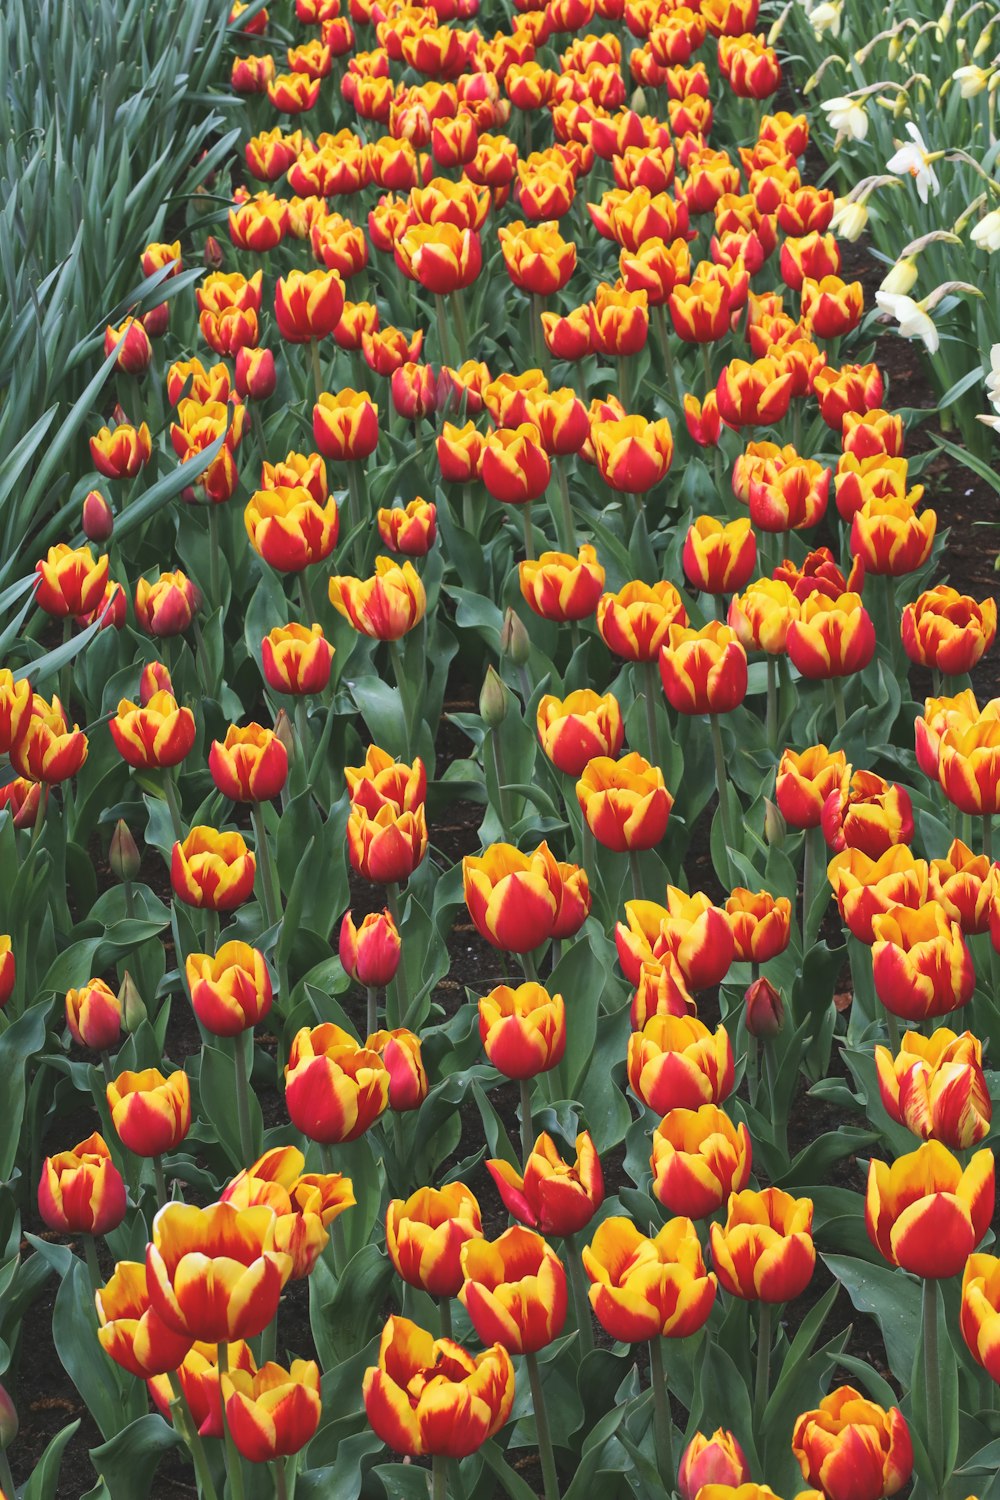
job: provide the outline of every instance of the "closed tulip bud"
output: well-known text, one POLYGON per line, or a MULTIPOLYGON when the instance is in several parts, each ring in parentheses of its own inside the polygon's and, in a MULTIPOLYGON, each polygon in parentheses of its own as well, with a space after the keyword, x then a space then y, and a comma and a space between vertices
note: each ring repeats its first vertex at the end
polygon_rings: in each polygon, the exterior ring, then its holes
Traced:
POLYGON ((751 1140, 745 1124, 734 1125, 727 1115, 714 1104, 704 1104, 695 1109, 675 1108, 666 1114, 653 1134, 651 1164, 653 1175, 652 1191, 670 1214, 681 1214, 692 1219, 706 1218, 727 1202, 731 1194, 740 1192, 748 1183, 752 1162, 751 1140))
POLYGON ((134 1034, 147 1018, 147 1011, 141 995, 130 973, 126 970, 118 995, 118 1000, 121 1010, 125 1030, 128 1035, 134 1034))
POLYGON ((642 1030, 631 1033, 628 1046, 627 1069, 630 1086, 641 1102, 662 1115, 675 1108, 696 1108, 705 1103, 721 1103, 733 1091, 734 1063, 731 1044, 724 1027, 720 1026, 714 1034, 694 1016, 658 1016, 650 1017, 642 1030))
POLYGON ((891 1164, 873 1158, 869 1165, 865 1218, 869 1238, 889 1263, 926 1279, 946 1279, 959 1273, 988 1230, 994 1211, 994 1159, 987 1148, 976 1152, 965 1169, 946 1147, 933 1139, 891 1164))
POLYGON ((747 692, 748 668, 746 652, 731 628, 715 620, 699 630, 673 624, 659 654, 660 675, 668 702, 679 712, 691 715, 728 713, 741 704, 747 692))
POLYGON ((786 821, 777 805, 768 798, 764 798, 765 810, 764 833, 765 841, 769 846, 773 845, 780 848, 784 845, 787 830, 786 821))
POLYGON ((390 982, 398 969, 401 952, 401 944, 399 934, 390 912, 386 909, 380 913, 367 913, 359 927, 355 925, 350 910, 342 919, 339 938, 339 956, 345 970, 355 982, 367 987, 382 988, 390 982))
POLYGON ((109 846, 109 864, 112 872, 119 881, 130 882, 137 878, 141 867, 141 860, 138 848, 125 820, 119 819, 115 826, 109 846))
POLYGON ((141 629, 156 637, 166 637, 181 634, 189 627, 202 602, 200 592, 181 570, 163 573, 153 582, 141 577, 137 583, 134 603, 137 621, 141 629))
POLYGON ((321 693, 329 682, 334 650, 326 640, 321 626, 317 624, 310 626, 293 622, 286 626, 273 628, 261 643, 262 663, 265 680, 273 691, 297 696, 321 693))
POLYGON ((6 1005, 12 995, 16 980, 16 963, 12 947, 12 941, 9 934, 1 934, 0 939, 0 1010, 6 1005))
POLYGON ((624 727, 620 707, 612 694, 600 695, 589 689, 580 689, 561 700, 552 694, 545 694, 539 702, 536 717, 538 738, 546 757, 564 774, 579 777, 589 762, 596 757, 616 758, 620 751, 624 737, 624 727))
POLYGON ((584 1132, 576 1138, 576 1159, 572 1166, 562 1159, 552 1138, 546 1132, 539 1136, 528 1158, 523 1177, 505 1160, 489 1160, 487 1166, 507 1210, 522 1224, 544 1235, 570 1236, 586 1226, 600 1207, 604 1198, 604 1185, 600 1159, 589 1133, 584 1132))
POLYGON ((396 1452, 415 1457, 429 1455, 462 1458, 474 1453, 504 1425, 510 1416, 514 1397, 514 1373, 509 1353, 498 1343, 474 1357, 450 1339, 437 1339, 407 1319, 394 1315, 387 1321, 381 1339, 377 1365, 366 1370, 362 1389, 367 1417, 374 1432, 396 1452))
POLYGON ((924 1140, 935 1139, 952 1150, 967 1150, 988 1135, 992 1117, 992 1105, 982 1068, 982 1045, 968 1030, 960 1035, 941 1025, 927 1039, 917 1031, 905 1031, 899 1053, 894 1058, 885 1047, 875 1047, 875 1058, 881 1102, 892 1119, 924 1140))
POLYGON ((141 707, 148 707, 155 693, 164 692, 176 698, 169 670, 162 662, 154 661, 146 664, 143 668, 140 677, 138 698, 141 707))
POLYGON ((708 1319, 717 1293, 716 1275, 706 1271, 694 1224, 687 1218, 672 1218, 653 1239, 645 1236, 625 1217, 610 1217, 601 1222, 590 1244, 582 1249, 583 1266, 592 1284, 588 1295, 597 1319, 611 1338, 634 1344, 659 1337, 684 1338, 698 1331, 708 1319))
POLYGON ((386 1249, 397 1274, 407 1283, 435 1297, 446 1298, 457 1296, 464 1279, 461 1264, 461 1250, 465 1243, 482 1235, 482 1226, 479 1204, 469 1189, 459 1182, 452 1182, 439 1189, 421 1188, 405 1200, 395 1199, 390 1202, 386 1215, 386 1249))
POLYGON ((745 1025, 749 1034, 759 1039, 769 1040, 778 1035, 784 1024, 784 1007, 780 991, 776 990, 766 977, 762 976, 752 983, 745 992, 745 1025))
POLYGON ((109 1051, 117 1046, 121 1031, 121 1008, 118 998, 104 980, 94 978, 83 988, 69 990, 66 994, 66 1020, 71 1036, 77 1044, 98 1052, 109 1051))
POLYGON ((138 1378, 144 1379, 178 1369, 191 1347, 192 1338, 169 1329, 152 1308, 147 1287, 146 1267, 142 1263, 119 1261, 109 1282, 97 1291, 98 1337, 104 1351, 121 1367, 138 1378))
POLYGON ((106 1235, 118 1227, 124 1219, 127 1207, 125 1182, 112 1162, 105 1140, 96 1132, 73 1148, 44 1160, 38 1187, 38 1205, 41 1216, 50 1229, 62 1234, 106 1235))
POLYGON ((291 1257, 274 1249, 277 1218, 266 1206, 239 1209, 223 1201, 203 1208, 181 1203, 169 1203, 154 1219, 152 1241, 146 1252, 147 1281, 152 1308, 169 1328, 207 1343, 252 1338, 262 1332, 276 1315, 280 1295, 293 1267, 291 1257))
POLYGON ((727 1430, 719 1428, 709 1438, 698 1431, 684 1450, 680 1461, 677 1486, 683 1500, 695 1500, 700 1490, 707 1485, 724 1485, 737 1487, 750 1479, 750 1470, 746 1457, 735 1436, 727 1430))
POLYGON ((921 594, 916 601, 904 607, 901 620, 901 636, 905 651, 911 661, 948 675, 958 675, 968 672, 994 643, 997 627, 997 601, 990 597, 980 603, 943 583, 921 594))
POLYGON ((598 842, 608 848, 620 851, 654 848, 665 835, 673 798, 666 788, 662 772, 635 751, 619 761, 601 755, 588 762, 576 787, 578 801, 587 823, 598 842))
POLYGON ((88 540, 97 543, 105 542, 111 537, 114 527, 114 517, 109 503, 99 491, 93 489, 85 497, 82 510, 82 529, 88 540))
POLYGON ((458 1294, 482 1343, 496 1342, 513 1354, 536 1353, 560 1335, 567 1313, 567 1285, 565 1267, 541 1235, 514 1225, 493 1242, 480 1238, 467 1240, 460 1253, 465 1280, 458 1294))
POLYGON ((508 1078, 528 1079, 557 1066, 565 1051, 566 1039, 565 1005, 561 995, 552 995, 536 982, 526 982, 515 988, 505 985, 498 986, 478 1001, 480 1037, 489 1062, 508 1078))
POLYGON ((479 698, 480 716, 489 729, 496 730, 500 728, 507 716, 509 705, 508 690, 492 665, 487 670, 479 698))
POLYGON ((760 964, 765 963, 785 950, 789 944, 791 921, 791 901, 784 897, 774 898, 767 890, 754 894, 742 887, 736 887, 724 905, 733 933, 735 948, 734 957, 738 961, 760 964))
POLYGON ((527 630, 520 618, 509 605, 505 613, 500 635, 500 652, 517 667, 525 666, 530 658, 531 644, 527 630))
POLYGON ((801 753, 788 749, 783 752, 776 775, 775 794, 778 808, 786 823, 794 828, 803 829, 820 826, 824 807, 828 797, 839 788, 847 772, 846 754, 841 750, 832 752, 822 743, 808 748, 801 753))
POLYGON ((275 391, 277 378, 273 351, 263 348, 241 347, 237 350, 235 364, 235 383, 238 394, 245 400, 265 400, 275 391))
POLYGON ((910 1479, 913 1466, 912 1442, 906 1421, 897 1407, 884 1409, 848 1385, 842 1385, 823 1398, 818 1408, 798 1416, 792 1435, 792 1449, 807 1483, 815 1485, 825 1500, 877 1500, 896 1494, 910 1479))
POLYGON ((309 1138, 323 1144, 334 1144, 359 1138, 388 1107, 390 1075, 380 1055, 362 1046, 342 1028, 327 1022, 314 1028, 302 1027, 293 1039, 285 1072, 286 1103, 293 1125, 309 1138))

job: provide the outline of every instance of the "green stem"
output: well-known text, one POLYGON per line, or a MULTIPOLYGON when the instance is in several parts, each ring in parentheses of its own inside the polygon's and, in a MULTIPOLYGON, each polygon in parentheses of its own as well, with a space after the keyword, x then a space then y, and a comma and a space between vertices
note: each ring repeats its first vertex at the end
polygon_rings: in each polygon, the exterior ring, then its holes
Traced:
POLYGON ((251 804, 251 817, 255 834, 256 852, 260 873, 266 918, 269 928, 273 928, 279 922, 281 914, 280 903, 280 894, 277 882, 277 874, 273 863, 265 826, 262 804, 255 802, 251 804))
POLYGON ((438 1302, 441 1337, 451 1339, 453 1335, 451 1309, 451 1303, 449 1297, 441 1297, 438 1302))
POLYGON ((772 1327, 772 1303, 761 1302, 759 1308, 759 1318, 753 1408, 754 1435, 759 1438, 762 1419, 767 1403, 769 1394, 772 1327))
POLYGON ((532 524, 532 511, 531 502, 529 501, 521 506, 525 553, 526 559, 530 561, 535 559, 535 554, 532 524))
POLYGON ((267 1326, 261 1336, 260 1365, 275 1361, 277 1342, 277 1314, 267 1326))
POLYGON ((221 571, 220 566, 221 556, 220 517, 217 505, 210 500, 208 510, 209 557, 209 580, 212 608, 221 606, 221 571))
POLYGON ((274 1483, 275 1500, 288 1500, 288 1490, 285 1473, 285 1462, 283 1458, 276 1458, 271 1465, 274 1483))
POLYGON ((839 677, 829 678, 833 700, 837 730, 839 734, 843 729, 847 719, 843 690, 843 684, 839 677))
POLYGON ((705 384, 705 393, 706 395, 714 389, 714 383, 712 377, 710 352, 708 343, 701 343, 700 347, 702 367, 705 384))
POLYGON ((683 405, 679 390, 675 365, 670 345, 670 337, 663 304, 657 304, 652 309, 652 318, 660 346, 671 400, 674 409, 679 411, 683 405))
POLYGON ((658 670, 655 661, 650 660, 642 663, 642 672, 649 757, 652 765, 662 770, 663 763, 657 719, 657 698, 660 692, 658 670))
MULTIPOLYGON (((367 508, 363 478, 363 471, 358 461, 352 461, 347 464, 348 492, 348 532, 353 531, 361 523, 365 521, 367 508)), ((356 572, 360 573, 360 567, 363 556, 363 537, 364 533, 363 529, 354 536, 351 556, 356 572)))
POLYGON ((431 1486, 432 1500, 448 1500, 446 1470, 447 1460, 444 1456, 437 1454, 432 1457, 431 1486))
POLYGON ((728 849, 733 843, 732 830, 730 826, 727 792, 727 781, 725 759, 720 722, 717 714, 710 714, 709 718, 714 756, 719 807, 724 841, 727 851, 725 863, 727 872, 729 867, 728 849))
POLYGON ((319 401, 324 389, 319 350, 318 340, 312 337, 309 341, 310 360, 316 401, 319 401))
POLYGON ((941 1377, 938 1349, 938 1281, 932 1278, 924 1278, 922 1285, 922 1351, 926 1409, 925 1446, 938 1484, 938 1493, 943 1492, 948 1475, 945 1471, 941 1377))
POLYGON ((163 772, 163 786, 176 842, 183 842, 184 835, 180 804, 175 777, 177 773, 172 769, 168 769, 163 772))
POLYGON ((83 1236, 84 1252, 92 1289, 95 1293, 105 1284, 98 1261, 95 1236, 86 1232, 83 1236))
MULTIPOLYGON (((205 1450, 176 1372, 171 1372, 168 1377, 172 1396, 170 1404, 175 1428, 182 1436, 190 1451, 197 1478, 200 1500, 217 1500, 217 1494, 205 1450)), ((9 1492, 13 1497, 13 1487, 9 1492)))
POLYGON ((554 509, 554 515, 561 548, 570 555, 576 555, 576 536, 566 468, 567 461, 565 457, 556 456, 553 463, 557 484, 558 505, 554 509))
POLYGON ((534 1145, 534 1138, 531 1098, 531 1082, 527 1079, 521 1079, 519 1084, 520 1098, 520 1129, 523 1166, 526 1167, 534 1145))
POLYGON ((499 730, 489 729, 488 735, 493 757, 495 774, 497 779, 499 804, 498 813, 502 831, 505 839, 509 837, 511 822, 510 810, 506 787, 506 771, 499 730))
POLYGON ((565 1253, 579 1337, 579 1350, 581 1359, 594 1349, 594 1339, 590 1305, 582 1262, 576 1236, 572 1235, 565 1237, 565 1253))
POLYGON ((389 644, 397 686, 403 710, 406 758, 412 762, 414 754, 414 703, 410 680, 406 672, 403 654, 398 641, 392 639, 389 644))
POLYGON ((449 300, 454 319, 460 362, 468 361, 470 344, 468 327, 464 302, 464 292, 462 288, 457 288, 450 296, 449 300))
POLYGON ((992 863, 993 855, 992 826, 992 818, 990 813, 983 814, 982 826, 983 852, 992 863))
POLYGON ((157 1155, 152 1158, 157 1201, 158 1207, 163 1208, 169 1200, 162 1155, 157 1155))
POLYGON ((628 853, 630 880, 633 898, 637 901, 642 901, 642 880, 637 849, 631 848, 628 853))
POLYGON ((544 1500, 559 1500, 560 1495, 557 1471, 543 1392, 536 1355, 528 1352, 524 1357, 529 1378, 543 1480, 544 1500))
POLYGON ((899 1054, 901 1043, 901 1032, 898 1017, 886 1008, 885 1013, 889 1046, 894 1057, 899 1054))
POLYGON ((777 1062, 773 1041, 768 1038, 763 1041, 763 1052, 768 1091, 770 1117, 774 1142, 780 1151, 783 1159, 787 1159, 788 1154, 787 1137, 787 1120, 784 1111, 779 1110, 777 1095, 777 1062))
POLYGON ((311 585, 308 578, 309 568, 305 567, 298 573, 298 579, 300 598, 300 609, 303 616, 303 623, 318 623, 318 618, 315 601, 312 592, 311 585))
POLYGON ((631 386, 629 362, 629 356, 623 355, 618 358, 618 389, 619 399, 626 413, 629 414, 631 410, 631 386))
POLYGON ((441 363, 450 366, 454 365, 448 329, 448 317, 446 300, 444 294, 435 294, 435 310, 441 363))
POLYGON ((376 987, 368 985, 366 989, 366 1017, 367 1035, 371 1037, 378 1029, 378 991, 376 987))
MULTIPOLYGON (((408 1006, 404 967, 401 961, 391 984, 395 994, 395 1005, 396 1013, 393 1017, 388 1014, 388 992, 386 998, 386 1023, 388 1027, 404 1025, 408 1006)), ((398 931, 402 933, 402 904, 399 884, 391 881, 386 888, 387 901, 392 918, 398 931)))
POLYGON ((650 1378, 654 1408, 654 1427, 657 1465, 664 1488, 668 1494, 672 1492, 676 1475, 673 1445, 673 1429, 662 1349, 662 1339, 657 1336, 649 1340, 650 1366, 650 1378))
POLYGON ((777 747, 777 665, 774 657, 768 654, 766 663, 767 681, 766 714, 766 727, 768 747, 774 752, 777 747))
MULTIPOLYGON (((245 1491, 241 1459, 232 1436, 225 1412, 225 1398, 223 1394, 222 1405, 222 1420, 226 1457, 226 1466, 232 1500, 245 1500, 245 1491)), ((218 1344, 218 1367, 220 1375, 220 1389, 222 1385, 222 1379, 228 1372, 228 1343, 223 1341, 218 1344)))
POLYGON ((804 958, 812 941, 814 935, 810 926, 810 914, 815 903, 818 882, 823 875, 820 859, 821 851, 819 847, 823 837, 821 828, 817 826, 804 830, 803 892, 802 915, 802 945, 804 958))
POLYGON ((234 1038, 234 1055, 236 1074, 236 1096, 239 1136, 244 1165, 248 1167, 253 1162, 255 1155, 249 1103, 249 1073, 252 1068, 253 1038, 252 1028, 247 1028, 234 1038))

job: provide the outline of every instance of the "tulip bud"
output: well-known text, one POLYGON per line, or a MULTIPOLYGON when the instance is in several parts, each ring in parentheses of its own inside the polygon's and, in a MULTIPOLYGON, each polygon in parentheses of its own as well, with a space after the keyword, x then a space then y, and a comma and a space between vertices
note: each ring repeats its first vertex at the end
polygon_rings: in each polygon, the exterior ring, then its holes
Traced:
POLYGON ((294 760, 298 751, 298 747, 291 719, 284 709, 280 709, 275 719, 274 730, 275 737, 284 746, 290 765, 294 760))
POLYGON ((517 667, 525 666, 530 656, 530 639, 524 623, 512 608, 509 606, 505 614, 500 634, 500 650, 502 655, 506 657, 517 667))
POLYGON ((499 729, 507 715, 508 703, 507 688, 492 665, 488 668, 480 695, 479 705, 481 716, 489 727, 494 730, 499 729))
POLYGON ((683 1500, 694 1500, 698 1492, 706 1485, 723 1485, 736 1487, 749 1479, 749 1466, 740 1444, 732 1433, 724 1429, 717 1429, 709 1438, 697 1431, 682 1455, 678 1473, 678 1488, 683 1500))
POLYGON ((208 236, 205 242, 203 256, 205 265, 212 269, 219 269, 223 263, 223 253, 219 241, 213 236, 208 236))
POLYGON ((4 1451, 12 1444, 16 1437, 19 1429, 17 1413, 10 1395, 4 1386, 0 1383, 0 1451, 4 1451))
POLYGON ((755 1038, 769 1040, 778 1035, 784 1025, 784 1008, 781 995, 766 977, 760 977, 748 987, 745 993, 746 1014, 745 1019, 747 1031, 755 1038))
POLYGON ((113 513, 107 500, 98 490, 91 490, 85 498, 82 509, 82 529, 88 540, 98 543, 108 540, 112 535, 114 523, 113 513))
POLYGON ((145 665, 141 673, 139 689, 139 702, 141 707, 148 706, 150 699, 158 692, 165 691, 175 696, 171 677, 168 668, 162 662, 154 661, 145 665))
POLYGON ((381 988, 390 983, 398 968, 401 950, 399 933, 391 914, 386 910, 381 913, 369 913, 357 927, 349 910, 342 920, 339 938, 339 955, 344 969, 355 981, 368 987, 381 988))
POLYGON ((273 352, 269 349, 242 347, 237 351, 235 366, 235 383, 238 394, 245 399, 265 399, 275 391, 277 379, 273 352))
POLYGON ((111 424, 115 427, 129 424, 129 420, 128 416, 120 402, 116 402, 112 412, 111 420, 111 424))
POLYGON ((764 832, 765 841, 769 846, 774 845, 779 847, 784 844, 787 825, 778 807, 769 799, 765 797, 765 809, 764 832))
POLYGON ((138 876, 140 868, 140 854, 134 839, 125 821, 119 818, 113 833, 109 850, 109 862, 111 870, 119 881, 126 882, 134 881, 138 876))
POLYGON ((139 991, 130 973, 126 971, 122 984, 118 993, 118 1000, 121 1007, 124 1029, 131 1036, 147 1018, 147 1011, 139 991))

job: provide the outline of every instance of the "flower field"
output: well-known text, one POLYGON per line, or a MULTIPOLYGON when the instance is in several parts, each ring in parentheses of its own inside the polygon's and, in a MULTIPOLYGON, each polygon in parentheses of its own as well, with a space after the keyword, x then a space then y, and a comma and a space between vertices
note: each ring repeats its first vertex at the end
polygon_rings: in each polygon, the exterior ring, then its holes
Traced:
POLYGON ((12 0, 4 31, 0 358, 0 753, 0 1500, 866 1500, 1000 1500, 1000 1295, 993 1114, 1000 1043, 1000 717, 992 531, 1000 357, 993 11, 748 0, 250 0, 100 1, 80 15, 12 0))

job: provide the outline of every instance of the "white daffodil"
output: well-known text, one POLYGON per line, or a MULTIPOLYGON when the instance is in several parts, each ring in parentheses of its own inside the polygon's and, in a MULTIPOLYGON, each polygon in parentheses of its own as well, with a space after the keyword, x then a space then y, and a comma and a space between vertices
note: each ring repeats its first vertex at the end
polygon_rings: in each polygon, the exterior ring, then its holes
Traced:
POLYGON ((834 211, 830 225, 831 231, 840 237, 852 242, 857 240, 865 230, 868 222, 869 214, 865 203, 839 198, 835 202, 834 211))
POLYGON ((993 210, 980 219, 972 229, 970 236, 972 241, 979 249, 992 253, 1000 251, 1000 210, 993 210))
POLYGON ((985 383, 988 396, 992 405, 1000 412, 1000 343, 992 347, 990 353, 990 370, 986 377, 985 383))
POLYGON ((869 127, 869 118, 863 105, 856 100, 848 97, 837 97, 823 102, 821 107, 828 116, 830 126, 840 134, 847 136, 849 139, 862 141, 866 139, 869 127))
POLYGON ((918 129, 912 122, 905 126, 911 142, 901 146, 887 162, 887 170, 891 173, 912 175, 922 203, 927 204, 931 190, 937 193, 939 185, 937 177, 930 163, 930 154, 918 129))
POLYGON ((982 68, 974 64, 970 64, 956 69, 952 75, 953 81, 959 85, 961 97, 966 100, 972 99, 985 90, 988 85, 992 70, 982 68))
POLYGON ((816 5, 810 13, 809 20, 815 36, 818 41, 827 33, 833 36, 839 35, 843 6, 841 0, 823 0, 820 4, 816 5))
POLYGON ((905 257, 896 263, 888 272, 881 283, 879 290, 890 296, 905 296, 912 290, 918 278, 918 271, 915 257, 905 257))
POLYGON ((908 296, 878 291, 876 295, 876 302, 881 310, 897 320, 901 336, 909 339, 920 338, 930 354, 937 352, 940 340, 938 330, 933 320, 921 306, 908 296))

